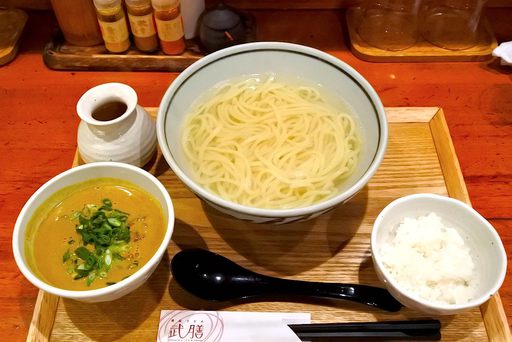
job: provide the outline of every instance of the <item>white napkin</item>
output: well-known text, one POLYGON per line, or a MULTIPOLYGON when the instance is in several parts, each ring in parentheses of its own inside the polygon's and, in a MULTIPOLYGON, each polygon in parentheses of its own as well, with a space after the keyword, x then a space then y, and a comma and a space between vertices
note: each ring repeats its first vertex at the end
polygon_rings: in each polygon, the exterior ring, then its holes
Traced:
POLYGON ((190 342, 258 342, 264 341, 269 342, 300 342, 300 340, 286 324, 301 324, 310 323, 311 317, 309 313, 253 312, 206 311, 170 310, 161 310, 160 322, 158 331, 157 342, 185 341, 190 342))
POLYGON ((496 57, 500 57, 501 59, 501 64, 504 65, 512 65, 512 41, 510 42, 506 42, 502 43, 497 47, 493 50, 492 55, 496 57))

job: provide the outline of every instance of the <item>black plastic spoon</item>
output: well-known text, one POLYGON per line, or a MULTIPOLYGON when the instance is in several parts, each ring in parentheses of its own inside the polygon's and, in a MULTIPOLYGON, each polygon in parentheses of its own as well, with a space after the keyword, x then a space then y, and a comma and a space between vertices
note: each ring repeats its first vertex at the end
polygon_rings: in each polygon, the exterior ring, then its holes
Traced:
POLYGON ((312 282, 283 279, 267 276, 250 271, 222 256, 202 249, 189 249, 177 253, 171 261, 171 270, 175 280, 186 290, 192 294, 203 299, 217 301, 226 301, 244 298, 262 296, 277 296, 275 295, 318 297, 349 300, 396 313, 403 306, 392 297, 388 291, 382 288, 364 285, 352 284, 330 283, 312 282))

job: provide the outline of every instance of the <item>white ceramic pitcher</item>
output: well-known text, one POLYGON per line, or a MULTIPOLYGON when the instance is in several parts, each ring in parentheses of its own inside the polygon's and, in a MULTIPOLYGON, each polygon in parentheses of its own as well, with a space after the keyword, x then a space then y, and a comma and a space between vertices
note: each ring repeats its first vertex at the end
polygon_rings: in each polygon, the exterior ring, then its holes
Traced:
POLYGON ((79 152, 83 160, 87 163, 101 161, 113 161, 122 162, 142 167, 151 159, 156 150, 157 143, 155 123, 146 111, 137 104, 138 98, 134 89, 123 83, 105 83, 92 88, 82 95, 77 104, 77 112, 81 120, 78 129, 77 143, 79 152), (106 119, 95 117, 95 112, 101 106, 115 101, 126 104, 126 110, 106 119))

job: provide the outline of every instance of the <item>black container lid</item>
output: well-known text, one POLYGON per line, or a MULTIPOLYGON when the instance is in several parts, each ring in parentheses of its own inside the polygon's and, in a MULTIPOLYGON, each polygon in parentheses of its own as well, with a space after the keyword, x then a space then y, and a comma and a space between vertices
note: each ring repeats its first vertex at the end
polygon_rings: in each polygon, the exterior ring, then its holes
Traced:
POLYGON ((229 7, 223 4, 219 4, 216 8, 208 11, 202 18, 202 23, 208 27, 215 30, 225 30, 234 27, 240 23, 241 19, 239 14, 235 11, 229 7))

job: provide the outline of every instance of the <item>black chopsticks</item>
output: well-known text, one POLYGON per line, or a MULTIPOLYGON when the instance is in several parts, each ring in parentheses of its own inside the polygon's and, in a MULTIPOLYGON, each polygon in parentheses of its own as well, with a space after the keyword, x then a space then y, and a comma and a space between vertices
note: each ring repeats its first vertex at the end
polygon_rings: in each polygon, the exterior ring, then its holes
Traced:
POLYGON ((355 341, 378 340, 422 340, 437 341, 441 339, 441 335, 440 331, 441 327, 440 321, 436 320, 411 320, 409 321, 367 322, 345 323, 309 324, 294 324, 288 325, 302 341, 347 341, 351 340, 355 341))

